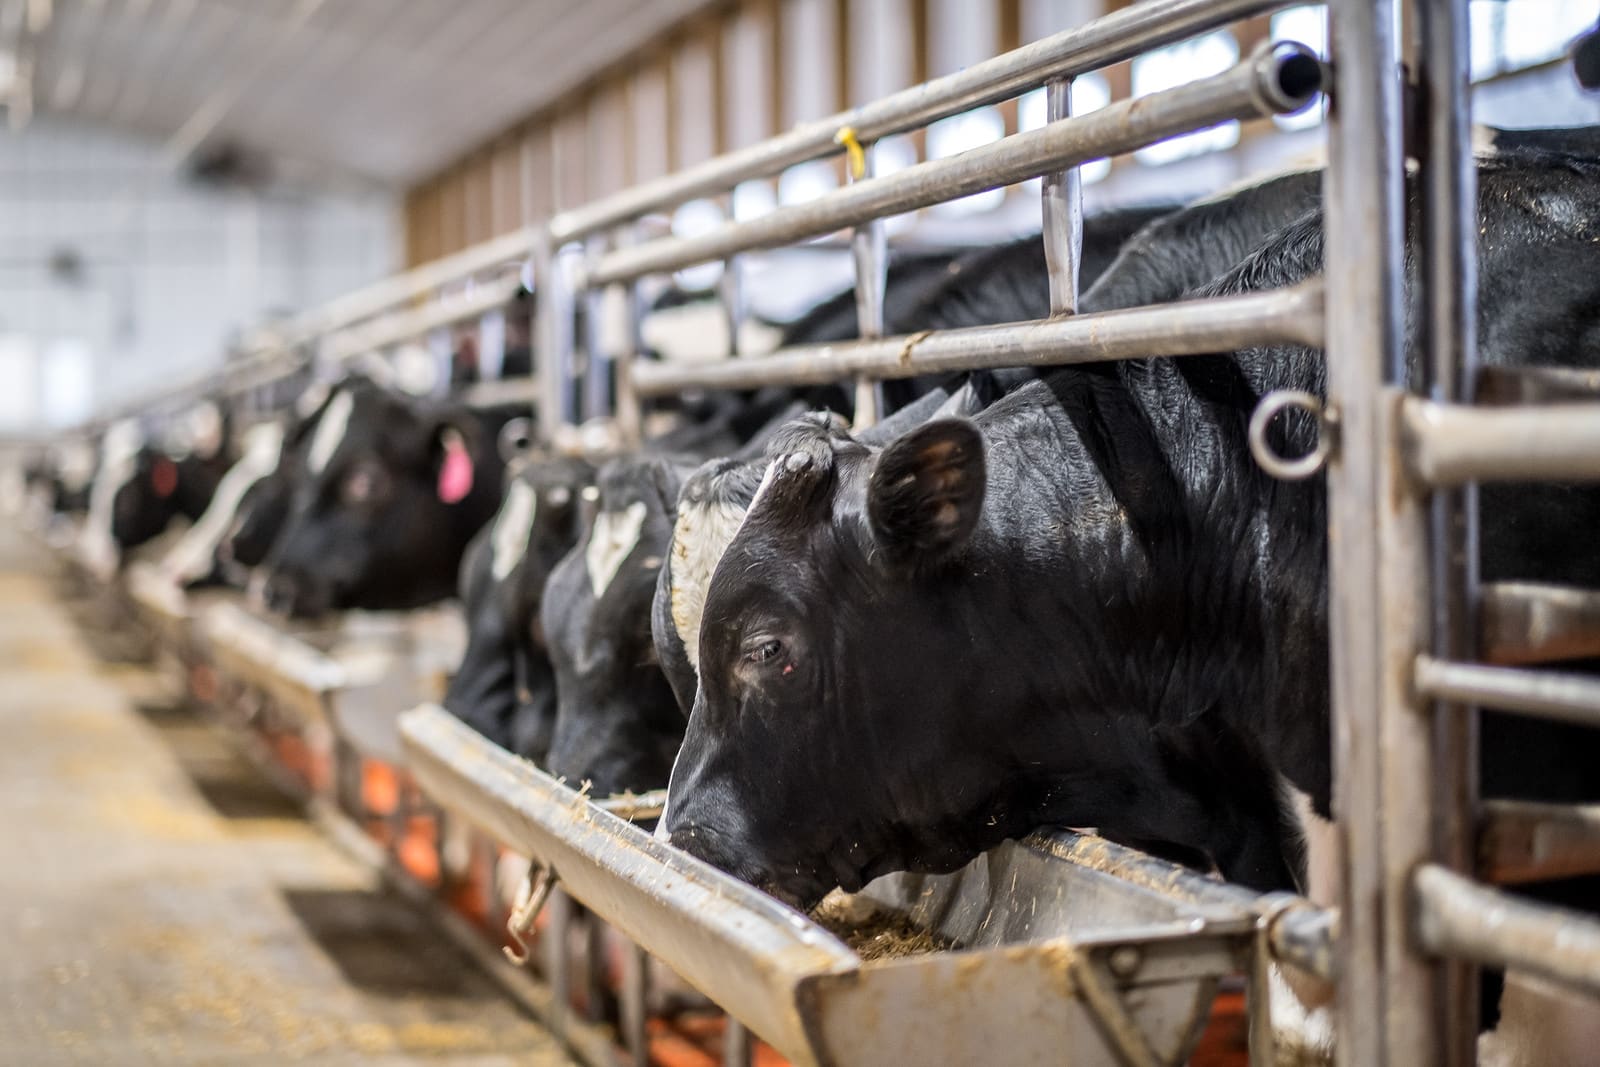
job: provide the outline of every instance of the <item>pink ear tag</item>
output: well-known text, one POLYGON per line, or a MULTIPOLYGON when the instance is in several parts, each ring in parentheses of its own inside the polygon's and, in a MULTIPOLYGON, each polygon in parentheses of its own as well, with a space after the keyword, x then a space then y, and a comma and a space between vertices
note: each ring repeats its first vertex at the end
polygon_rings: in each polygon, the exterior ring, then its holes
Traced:
POLYGON ((474 480, 474 465, 471 457, 460 434, 453 430, 445 430, 441 438, 444 450, 444 456, 439 471, 437 486, 438 497, 444 504, 454 504, 460 502, 471 492, 474 480))

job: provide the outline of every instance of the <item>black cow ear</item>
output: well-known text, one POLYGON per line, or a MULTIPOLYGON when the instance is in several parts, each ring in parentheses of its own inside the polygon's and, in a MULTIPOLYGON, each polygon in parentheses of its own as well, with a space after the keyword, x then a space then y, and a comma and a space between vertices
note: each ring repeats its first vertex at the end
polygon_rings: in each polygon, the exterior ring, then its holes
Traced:
POLYGON ((868 488, 868 515, 876 542, 896 562, 931 565, 947 559, 964 549, 979 520, 986 486, 985 452, 982 437, 972 423, 957 419, 936 419, 900 437, 883 451, 873 471, 868 488))

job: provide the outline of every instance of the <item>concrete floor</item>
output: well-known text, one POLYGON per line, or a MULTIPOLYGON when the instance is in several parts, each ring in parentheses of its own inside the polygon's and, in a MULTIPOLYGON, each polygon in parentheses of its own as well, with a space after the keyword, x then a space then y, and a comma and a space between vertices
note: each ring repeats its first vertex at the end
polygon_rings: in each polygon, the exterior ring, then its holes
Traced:
POLYGON ((158 681, 140 669, 105 667, 91 656, 49 586, 43 556, 0 525, 0 1064, 462 1064, 568 1064, 558 1044, 505 998, 409 906, 380 890, 375 878, 323 839, 207 726, 162 700, 158 681))

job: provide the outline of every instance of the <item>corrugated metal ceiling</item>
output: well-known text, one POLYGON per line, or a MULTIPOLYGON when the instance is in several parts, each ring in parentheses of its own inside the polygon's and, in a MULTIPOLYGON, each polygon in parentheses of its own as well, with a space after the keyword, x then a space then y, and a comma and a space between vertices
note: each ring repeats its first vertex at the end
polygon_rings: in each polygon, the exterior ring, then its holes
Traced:
MULTIPOLYGON (((219 140, 394 184, 407 184, 429 174, 655 37, 711 0, 53 0, 44 29, 21 46, 33 56, 33 109, 111 125, 169 141, 176 157, 195 145, 219 140)), ((20 10, 41 0, 0 0, 0 7, 16 7, 0 24, 23 24, 20 10)))

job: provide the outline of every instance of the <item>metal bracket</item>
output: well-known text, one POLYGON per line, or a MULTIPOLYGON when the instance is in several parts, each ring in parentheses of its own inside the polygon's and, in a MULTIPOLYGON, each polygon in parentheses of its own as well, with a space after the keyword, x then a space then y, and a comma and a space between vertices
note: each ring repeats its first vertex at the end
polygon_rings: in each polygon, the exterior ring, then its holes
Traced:
POLYGON ((536 920, 559 879, 554 867, 535 859, 530 861, 529 868, 518 890, 516 900, 506 924, 507 932, 514 944, 501 949, 510 961, 520 966, 526 965, 531 957, 531 951, 525 940, 530 934, 536 920))
POLYGON ((1261 468, 1274 478, 1287 481, 1305 480, 1324 468, 1337 447, 1338 419, 1336 409, 1326 406, 1320 398, 1302 390, 1275 390, 1261 399, 1251 417, 1248 430, 1248 442, 1253 457, 1261 468), (1317 444, 1308 454, 1295 458, 1282 457, 1272 448, 1267 439, 1267 432, 1273 420, 1281 413, 1293 409, 1300 410, 1312 416, 1317 422, 1317 444))

